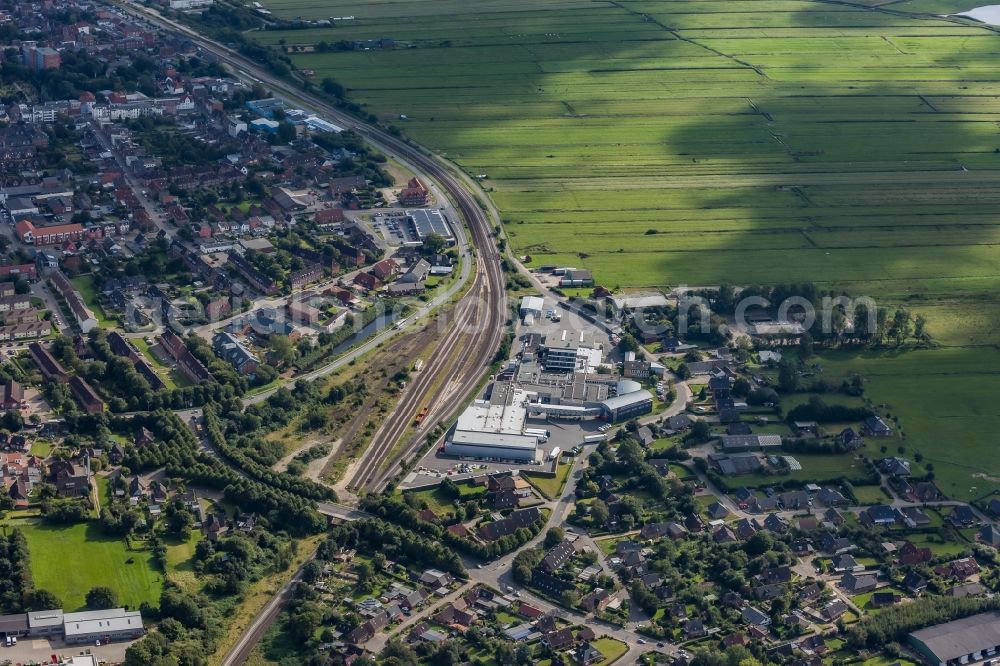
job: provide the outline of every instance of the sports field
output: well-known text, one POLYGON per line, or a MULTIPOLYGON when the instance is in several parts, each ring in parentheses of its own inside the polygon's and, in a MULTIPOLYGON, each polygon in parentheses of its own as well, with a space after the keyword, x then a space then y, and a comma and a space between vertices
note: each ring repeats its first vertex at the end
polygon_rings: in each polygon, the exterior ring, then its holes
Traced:
POLYGON ((376 0, 360 4, 341 0, 265 0, 263 5, 285 18, 353 17, 329 28, 257 33, 262 42, 313 49, 324 42, 328 51, 292 55, 296 65, 345 84, 351 99, 484 180, 504 218, 515 251, 532 256, 530 265, 555 264, 592 268, 598 282, 610 288, 812 281, 922 313, 942 350, 875 357, 834 357, 830 369, 870 372, 869 393, 899 413, 910 448, 918 448, 932 461, 947 493, 962 497, 1000 487, 1000 464, 989 439, 1000 427, 998 328, 1000 321, 1000 215, 1000 69, 995 66, 1000 37, 993 28, 943 14, 971 9, 977 3, 954 0, 863 0, 856 3, 794 0, 509 0, 475 4, 456 0, 376 0), (363 40, 394 39, 392 49, 363 40))

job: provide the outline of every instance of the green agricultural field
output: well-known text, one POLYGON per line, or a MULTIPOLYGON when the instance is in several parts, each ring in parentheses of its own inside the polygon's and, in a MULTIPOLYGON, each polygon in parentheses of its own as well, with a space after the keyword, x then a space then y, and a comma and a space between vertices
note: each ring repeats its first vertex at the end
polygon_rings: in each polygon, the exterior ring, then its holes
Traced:
POLYGON ((104 536, 95 521, 66 527, 53 527, 34 520, 12 522, 7 525, 23 529, 28 545, 34 587, 49 590, 59 598, 67 611, 84 609, 86 592, 96 586, 107 586, 116 591, 120 603, 136 608, 144 601, 154 605, 158 604, 163 585, 163 575, 153 567, 151 550, 128 550, 123 539, 104 536))
POLYGON ((291 56, 297 66, 343 83, 353 101, 483 180, 503 216, 513 249, 532 258, 529 265, 558 264, 590 268, 608 288, 811 281, 921 313, 940 348, 917 353, 832 354, 822 359, 827 378, 859 372, 867 378, 867 395, 900 423, 903 436, 887 444, 922 453, 945 493, 963 499, 1000 489, 1000 464, 992 443, 1000 422, 995 396, 1000 364, 997 331, 1000 324, 1000 133, 1000 70, 995 66, 1000 39, 996 29, 948 14, 977 6, 960 0, 869 0, 854 4, 799 0, 617 0, 498 0, 487 5, 449 0, 264 0, 276 16, 309 18, 352 17, 329 28, 256 33, 261 43, 318 50, 291 56), (396 41, 393 49, 363 43, 386 37, 396 41))
MULTIPOLYGON (((943 348, 903 353, 827 353, 822 357, 823 378, 835 381, 856 372, 867 378, 866 392, 882 414, 899 418, 899 435, 886 442, 890 453, 894 455, 900 445, 911 458, 917 451, 923 455, 923 467, 932 464, 936 482, 945 494, 958 499, 970 499, 984 495, 1000 486, 1000 461, 995 454, 994 434, 1000 425, 1000 414, 994 397, 1000 373, 1000 352, 991 348, 970 349, 943 348)), ((866 446, 869 455, 878 456, 881 442, 869 438, 866 446)))
MULTIPOLYGON (((345 83, 352 99, 475 173, 483 173, 506 220, 513 245, 538 263, 570 263, 591 268, 605 286, 633 287, 712 283, 723 276, 735 283, 810 280, 890 296, 950 297, 956 288, 991 295, 998 279, 996 244, 1000 228, 992 214, 1000 181, 1000 157, 994 124, 1000 116, 1000 76, 992 62, 1000 37, 987 28, 962 19, 939 19, 920 13, 795 0, 679 1, 628 0, 607 4, 577 0, 507 1, 485 7, 448 0, 357 3, 276 0, 264 4, 278 15, 311 18, 355 16, 328 29, 260 33, 262 43, 309 46, 390 37, 397 47, 294 54, 294 64, 345 83)), ((933 7, 913 6, 914 12, 968 9, 964 4, 935 2, 933 7)))

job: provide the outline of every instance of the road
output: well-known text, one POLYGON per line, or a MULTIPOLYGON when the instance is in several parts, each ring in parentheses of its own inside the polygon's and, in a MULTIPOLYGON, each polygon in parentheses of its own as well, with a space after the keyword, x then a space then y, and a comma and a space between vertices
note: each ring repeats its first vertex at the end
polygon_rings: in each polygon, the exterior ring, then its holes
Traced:
POLYGON ((133 175, 131 168, 126 164, 119 151, 114 150, 109 140, 99 128, 95 121, 91 121, 91 129, 93 135, 101 145, 103 150, 113 155, 120 169, 127 184, 155 226, 166 234, 168 240, 172 240, 178 229, 172 224, 166 222, 157 207, 149 198, 133 175))

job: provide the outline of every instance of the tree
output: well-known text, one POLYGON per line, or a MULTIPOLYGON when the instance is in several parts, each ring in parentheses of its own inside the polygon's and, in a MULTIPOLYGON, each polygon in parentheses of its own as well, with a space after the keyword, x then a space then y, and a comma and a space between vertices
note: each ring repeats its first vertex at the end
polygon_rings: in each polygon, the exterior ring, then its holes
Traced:
POLYGON ((381 655, 383 663, 395 663, 404 666, 415 666, 419 663, 416 653, 408 646, 397 638, 394 638, 389 640, 381 655))
POLYGON ((113 608, 118 605, 116 592, 109 587, 101 586, 96 586, 86 593, 86 603, 87 607, 93 610, 100 610, 113 608))
POLYGON ((812 337, 809 333, 805 333, 800 337, 799 345, 800 357, 803 359, 808 359, 814 355, 814 342, 812 337))
POLYGON ((447 248, 447 242, 445 238, 439 234, 435 233, 430 233, 425 237, 422 248, 426 252, 430 254, 438 254, 447 248))
POLYGON ((890 330, 891 335, 895 340, 897 346, 901 345, 910 335, 912 330, 912 321, 909 311, 902 309, 897 309, 894 314, 890 330))
POLYGON ((329 77, 326 77, 322 80, 321 85, 323 91, 338 98, 343 98, 346 93, 344 86, 338 83, 333 79, 329 77))
POLYGON ((43 589, 36 589, 29 594, 27 602, 27 608, 31 611, 37 611, 57 609, 62 608, 62 602, 50 591, 43 589))
POLYGON ((544 543, 547 548, 551 548, 563 541, 564 537, 564 530, 557 526, 556 526, 549 529, 546 534, 544 541, 544 543))
POLYGON ((446 477, 442 482, 439 487, 442 494, 451 499, 458 499, 461 495, 461 491, 451 478, 446 477))
POLYGON ((268 347, 270 351, 272 359, 274 360, 276 365, 286 365, 292 363, 296 357, 296 349, 287 336, 274 335, 268 341, 268 347))
POLYGON ((599 499, 595 499, 591 504, 590 511, 590 515, 595 525, 603 526, 607 523, 609 516, 609 510, 607 504, 603 501, 599 499))
POLYGON ((913 333, 914 337, 921 341, 928 341, 931 337, 926 329, 927 319, 922 315, 917 315, 914 321, 914 331, 913 333))
POLYGON ((302 573, 302 579, 307 583, 315 583, 321 576, 323 567, 317 560, 311 560, 303 566, 302 573))
POLYGON ((282 144, 287 144, 294 140, 296 136, 296 131, 295 126, 290 123, 282 120, 279 124, 277 131, 277 141, 282 144))
POLYGON ((578 602, 579 604, 580 596, 576 590, 570 589, 565 591, 560 595, 560 600, 563 605, 569 607, 574 607, 578 602))
POLYGON ((779 368, 779 387, 783 393, 793 393, 799 388, 799 375, 789 363, 783 361, 779 368))
POLYGON ((694 420, 690 428, 688 434, 685 438, 688 441, 696 444, 706 442, 711 436, 711 430, 709 424, 703 420, 694 420))

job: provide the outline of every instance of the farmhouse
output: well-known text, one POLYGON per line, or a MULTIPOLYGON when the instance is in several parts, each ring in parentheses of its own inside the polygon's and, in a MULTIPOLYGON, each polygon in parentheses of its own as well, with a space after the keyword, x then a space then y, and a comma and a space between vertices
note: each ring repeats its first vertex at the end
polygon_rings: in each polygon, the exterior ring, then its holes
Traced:
POLYGON ((892 430, 881 417, 874 416, 866 418, 862 425, 862 431, 864 435, 874 437, 888 437, 892 435, 892 430))
POLYGON ((781 447, 782 439, 780 435, 723 435, 721 438, 721 447, 723 451, 728 453, 746 451, 763 451, 779 449, 781 447))

